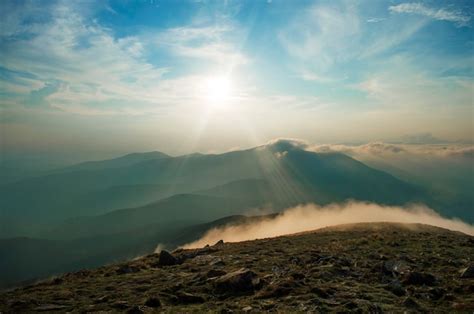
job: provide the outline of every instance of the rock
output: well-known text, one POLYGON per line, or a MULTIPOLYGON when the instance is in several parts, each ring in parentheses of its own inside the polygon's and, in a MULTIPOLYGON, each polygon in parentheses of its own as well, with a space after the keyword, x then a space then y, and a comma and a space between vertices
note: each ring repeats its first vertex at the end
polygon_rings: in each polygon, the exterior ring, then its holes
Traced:
POLYGON ((398 280, 395 280, 391 282, 386 286, 385 285, 385 289, 391 292, 397 296, 402 296, 406 295, 406 290, 398 280))
POLYGON ((160 253, 158 262, 158 266, 170 266, 178 264, 178 260, 172 255, 168 252, 164 250, 163 249, 160 253))
POLYGON ((465 279, 470 278, 474 278, 474 265, 469 265, 468 267, 462 270, 461 274, 461 278, 465 279))
POLYGON ((436 277, 428 273, 414 272, 409 272, 404 278, 404 279, 403 283, 409 285, 424 285, 431 286, 435 285, 437 281, 436 277))
POLYGON ((217 278, 214 282, 214 286, 217 291, 222 293, 229 292, 235 293, 249 291, 253 290, 259 282, 257 275, 249 269, 243 268, 242 269, 232 272, 217 278))
POLYGON ((111 307, 122 310, 124 310, 128 308, 128 303, 126 301, 122 301, 121 300, 117 301, 111 305, 111 307))
POLYGON ((110 298, 106 295, 102 296, 96 299, 95 302, 96 303, 103 303, 108 301, 109 299, 110 298))
POLYGON ((149 297, 145 302, 145 306, 153 308, 160 307, 161 305, 161 301, 156 297, 149 297))
POLYGON ((410 269, 404 262, 400 261, 392 260, 388 260, 383 263, 382 270, 384 274, 392 276, 395 276, 407 273, 410 269))
POLYGON ((135 273, 140 271, 140 269, 138 267, 126 265, 121 265, 116 271, 117 274, 119 275, 131 273, 135 273))
POLYGON ((177 298, 177 302, 181 304, 187 304, 204 303, 205 301, 206 300, 202 297, 198 295, 191 294, 186 292, 181 292, 176 295, 177 298))
POLYGON ((243 308, 242 309, 243 312, 248 312, 252 311, 253 308, 251 306, 247 306, 243 308))
POLYGON ((222 270, 212 269, 206 273, 206 277, 209 278, 219 277, 227 274, 226 273, 226 272, 222 270))
POLYGON ((285 296, 291 293, 296 285, 294 281, 290 280, 285 280, 278 282, 272 283, 266 287, 261 291, 259 293, 256 297, 259 299, 274 298, 278 298, 284 296, 285 296))
POLYGON ((64 280, 62 278, 58 277, 54 278, 51 282, 51 284, 56 285, 62 284, 64 280))
POLYGON ((222 239, 220 240, 213 245, 216 246, 217 246, 225 244, 224 243, 224 242, 222 239))
POLYGON ((127 313, 132 314, 141 314, 145 312, 139 308, 141 307, 137 306, 134 306, 127 310, 127 313))
POLYGON ((402 303, 405 307, 413 309, 419 308, 419 304, 416 301, 409 297, 407 297, 402 303))

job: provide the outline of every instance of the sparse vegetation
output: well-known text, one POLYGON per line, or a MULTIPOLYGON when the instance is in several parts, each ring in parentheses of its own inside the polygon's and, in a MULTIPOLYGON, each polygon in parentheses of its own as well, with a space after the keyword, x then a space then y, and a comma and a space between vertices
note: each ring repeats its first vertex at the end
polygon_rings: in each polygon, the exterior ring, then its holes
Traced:
POLYGON ((264 311, 285 312, 370 312, 374 313, 411 311, 418 312, 472 312, 474 308, 474 280, 472 273, 474 250, 474 238, 464 234, 424 225, 409 225, 378 223, 337 226, 303 234, 236 243, 226 243, 193 250, 179 250, 172 252, 173 264, 168 255, 153 254, 137 260, 69 274, 33 285, 2 293, 0 297, 0 311, 5 312, 42 311, 127 311, 135 313, 146 312, 260 312, 264 311))

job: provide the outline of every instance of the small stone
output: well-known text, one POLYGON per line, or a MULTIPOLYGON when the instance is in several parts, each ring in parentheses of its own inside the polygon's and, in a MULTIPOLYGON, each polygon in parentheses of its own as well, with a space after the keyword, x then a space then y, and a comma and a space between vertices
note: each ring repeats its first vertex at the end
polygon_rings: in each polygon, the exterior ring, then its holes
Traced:
POLYGON ((186 292, 182 292, 177 294, 177 302, 181 304, 186 304, 203 303, 206 301, 205 300, 202 296, 191 294, 186 292))
POLYGON ((274 298, 278 298, 284 296, 285 296, 291 293, 296 285, 295 281, 289 280, 285 280, 278 282, 272 283, 266 287, 261 291, 259 293, 256 297, 260 299, 274 298))
POLYGON ((211 269, 206 273, 206 277, 209 278, 219 277, 227 274, 226 273, 226 272, 222 270, 215 269, 211 269))
POLYGON ((137 267, 128 265, 121 265, 116 271, 116 273, 120 275, 124 274, 133 273, 139 272, 141 270, 137 267))
POLYGON ((154 297, 149 297, 145 302, 145 306, 154 308, 159 307, 161 306, 161 302, 158 298, 154 297))
POLYGON ((222 239, 218 241, 213 245, 216 246, 223 245, 224 243, 224 242, 222 239))
POLYGON ((110 299, 109 298, 107 295, 103 295, 105 296, 102 296, 96 299, 95 302, 96 303, 101 303, 106 302, 110 299))
POLYGON ((247 306, 243 308, 242 309, 243 312, 248 312, 252 311, 253 308, 251 306, 247 306))
POLYGON ((125 301, 120 301, 122 300, 118 301, 117 301, 111 305, 112 307, 117 309, 124 310, 128 308, 128 303, 125 301))
POLYGON ((393 276, 399 275, 407 273, 410 269, 409 268, 404 262, 400 261, 388 260, 383 263, 382 269, 384 273, 384 274, 388 275, 393 276))
POLYGON ((461 274, 461 278, 465 279, 470 278, 474 278, 474 265, 471 265, 466 268, 462 270, 461 274))
POLYGON ((139 308, 141 307, 137 306, 134 306, 127 310, 127 313, 130 314, 141 314, 145 312, 139 308))
POLYGON ((225 262, 221 259, 219 258, 215 258, 217 259, 212 260, 209 265, 212 266, 225 266, 225 262))
POLYGON ((391 282, 384 288, 387 290, 391 292, 397 296, 402 296, 406 295, 406 291, 398 280, 395 280, 391 282))
POLYGON ((403 302, 402 304, 406 307, 409 308, 419 308, 419 304, 416 301, 409 297, 407 297, 403 302))
POLYGON ((431 286, 435 285, 437 281, 436 279, 437 278, 432 275, 428 273, 414 272, 409 272, 405 277, 403 283, 409 285, 424 285, 431 286))
POLYGON ((158 263, 159 266, 170 266, 178 264, 178 260, 172 255, 168 252, 164 250, 163 249, 160 253, 158 263))

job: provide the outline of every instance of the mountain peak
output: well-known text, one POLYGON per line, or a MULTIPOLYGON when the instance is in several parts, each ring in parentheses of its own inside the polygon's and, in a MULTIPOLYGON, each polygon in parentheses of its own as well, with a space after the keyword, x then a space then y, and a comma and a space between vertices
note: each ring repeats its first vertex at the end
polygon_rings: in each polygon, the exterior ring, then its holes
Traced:
POLYGON ((279 152, 281 153, 293 150, 303 150, 307 148, 308 144, 304 141, 299 139, 285 138, 279 138, 270 141, 262 147, 264 147, 274 152, 279 152))

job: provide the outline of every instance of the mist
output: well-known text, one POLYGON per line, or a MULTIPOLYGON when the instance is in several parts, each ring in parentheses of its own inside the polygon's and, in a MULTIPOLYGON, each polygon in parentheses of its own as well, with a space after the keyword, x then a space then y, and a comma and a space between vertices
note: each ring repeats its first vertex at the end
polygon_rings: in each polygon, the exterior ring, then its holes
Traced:
POLYGON ((456 219, 448 219, 441 216, 431 209, 423 205, 413 205, 405 207, 385 206, 372 203, 351 201, 343 204, 334 204, 323 206, 312 204, 290 208, 273 218, 267 218, 246 224, 228 226, 212 229, 205 234, 201 239, 183 246, 183 248, 195 248, 211 245, 222 239, 226 242, 236 242, 273 237, 307 231, 343 224, 371 222, 421 223, 461 232, 470 235, 474 235, 474 226, 456 219))

